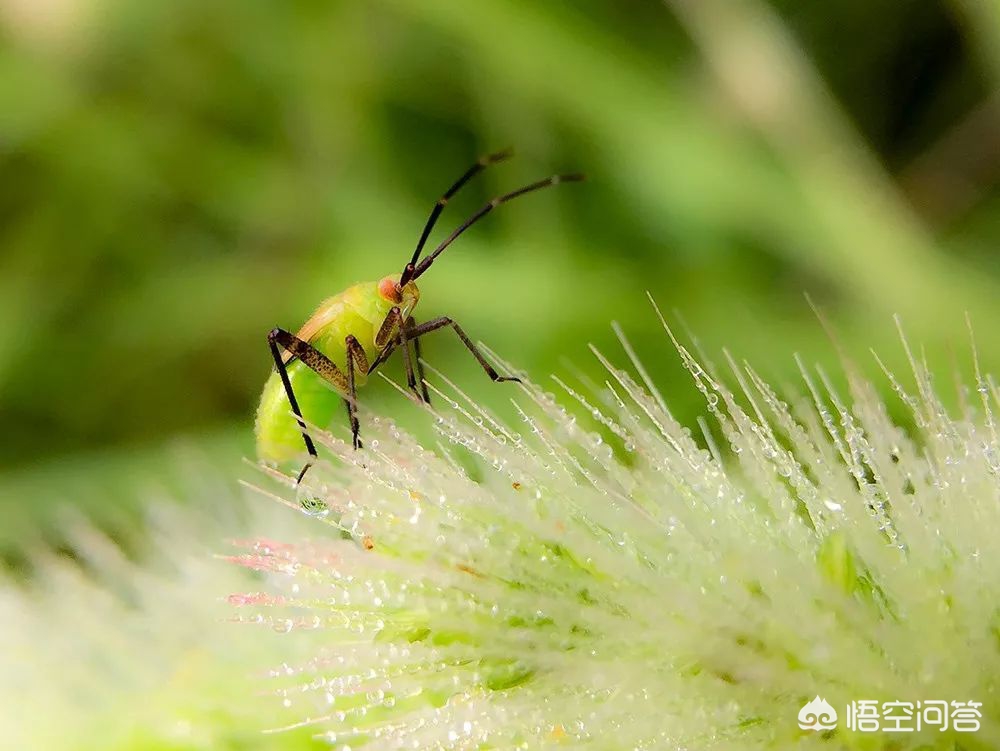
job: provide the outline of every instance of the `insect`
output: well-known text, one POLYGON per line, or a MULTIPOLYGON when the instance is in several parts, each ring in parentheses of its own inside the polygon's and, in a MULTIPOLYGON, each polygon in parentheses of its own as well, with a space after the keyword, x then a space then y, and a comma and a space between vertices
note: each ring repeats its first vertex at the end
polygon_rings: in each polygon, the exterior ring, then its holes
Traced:
POLYGON ((377 281, 359 283, 324 301, 296 334, 279 327, 268 332, 267 340, 275 368, 264 386, 256 416, 256 438, 258 457, 273 464, 299 457, 302 444, 310 457, 298 475, 299 482, 318 455, 306 425, 304 414, 313 424, 328 424, 341 401, 345 405, 355 450, 360 448, 357 391, 372 373, 398 348, 402 353, 408 389, 419 400, 429 403, 430 399, 423 377, 419 339, 430 332, 451 328, 494 383, 519 379, 498 374, 457 322, 445 315, 419 324, 412 315, 421 295, 415 282, 458 237, 499 205, 542 188, 583 179, 581 174, 555 175, 491 199, 449 234, 432 252, 420 258, 427 240, 447 202, 471 179, 487 167, 511 156, 508 150, 481 157, 435 202, 411 258, 399 275, 386 276, 377 281))

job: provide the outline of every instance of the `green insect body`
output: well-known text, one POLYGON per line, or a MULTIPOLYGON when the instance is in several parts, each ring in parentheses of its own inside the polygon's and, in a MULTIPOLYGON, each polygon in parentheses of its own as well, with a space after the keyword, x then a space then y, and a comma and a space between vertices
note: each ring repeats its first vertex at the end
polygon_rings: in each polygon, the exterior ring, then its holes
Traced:
POLYGON ((410 260, 399 276, 388 276, 376 282, 359 283, 326 300, 296 334, 276 327, 267 336, 275 369, 265 383, 256 416, 256 444, 260 460, 279 465, 301 456, 303 446, 309 457, 297 477, 300 481, 318 454, 306 423, 326 427, 341 403, 346 404, 355 450, 361 447, 357 414, 357 389, 365 384, 368 376, 397 349, 402 351, 409 391, 418 399, 428 403, 431 397, 423 380, 419 338, 438 329, 451 328, 493 382, 518 381, 516 377, 500 375, 456 322, 444 315, 418 325, 411 315, 420 297, 414 281, 429 269, 437 257, 459 236, 502 203, 549 186, 584 179, 580 174, 555 175, 492 199, 458 227, 431 252, 421 259, 423 248, 436 221, 447 202, 467 181, 487 166, 510 156, 506 151, 484 157, 466 171, 434 205, 410 260))
MULTIPOLYGON (((387 279, 396 284, 400 279, 397 275, 377 282, 361 282, 324 301, 297 333, 297 337, 309 343, 335 363, 345 363, 347 359, 346 338, 352 334, 362 346, 369 363, 375 362, 382 348, 376 345, 376 338, 384 322, 397 301, 383 294, 387 279)), ((302 431, 291 411, 279 372, 275 369, 265 383, 256 417, 256 441, 258 457, 267 462, 282 463, 300 456, 303 448, 302 431)), ((286 370, 300 408, 312 423, 326 426, 350 395, 327 381, 299 360, 291 360, 286 356, 286 370)), ((411 281, 402 290, 401 312, 407 317, 419 299, 419 290, 411 281)), ((358 371, 355 377, 356 387, 362 387, 367 381, 367 371, 358 371)))

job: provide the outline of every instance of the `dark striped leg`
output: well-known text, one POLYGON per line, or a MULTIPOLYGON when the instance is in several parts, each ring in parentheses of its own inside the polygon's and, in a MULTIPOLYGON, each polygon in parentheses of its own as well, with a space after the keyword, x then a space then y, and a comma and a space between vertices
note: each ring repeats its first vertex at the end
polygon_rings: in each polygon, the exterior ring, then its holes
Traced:
POLYGON ((357 415, 357 401, 356 376, 357 372, 367 373, 368 369, 367 357, 362 346, 353 335, 348 335, 345 339, 347 358, 347 387, 348 397, 346 401, 352 436, 352 443, 355 450, 362 447, 359 435, 360 424, 357 415))
POLYGON ((423 382, 423 365, 420 361, 420 348, 417 340, 412 340, 416 363, 411 358, 410 344, 411 340, 408 331, 413 329, 413 321, 410 317, 398 329, 395 340, 391 345, 391 350, 397 347, 401 349, 408 388, 416 401, 430 404, 426 386, 423 382), (420 383, 420 390, 417 384, 418 379, 420 383))
MULTIPOLYGON (((399 329, 393 347, 401 347, 408 389, 412 392, 415 399, 420 400, 420 394, 417 388, 413 362, 411 358, 410 347, 406 330, 405 322, 399 329)), ((419 361, 417 363, 418 372, 421 367, 419 361)))
POLYGON ((310 436, 289 379, 286 365, 283 359, 277 342, 279 335, 283 332, 279 329, 274 329, 269 333, 268 338, 269 347, 285 391, 287 399, 299 425, 307 451, 311 457, 316 458, 317 452, 310 436))
POLYGON ((308 367, 341 391, 345 390, 348 384, 343 372, 319 350, 286 330, 274 327, 268 334, 268 343, 291 409, 297 420, 301 431, 306 449, 311 458, 300 471, 296 479, 296 484, 300 482, 318 455, 309 433, 289 379, 286 360, 281 354, 281 350, 288 352, 291 356, 300 360, 308 367))
POLYGON ((412 316, 404 323, 404 328, 407 333, 407 337, 413 345, 416 373, 416 379, 419 383, 420 389, 420 394, 427 405, 431 403, 428 387, 425 381, 424 370, 422 359, 421 346, 419 338, 414 337, 412 333, 417 324, 412 316))
POLYGON ((383 348, 368 370, 369 374, 385 362, 397 347, 402 347, 404 365, 408 387, 417 400, 429 404, 431 400, 424 379, 424 372, 419 341, 412 338, 411 334, 416 324, 412 317, 403 320, 400 310, 394 306, 388 313, 375 339, 376 345, 383 348), (415 363, 411 358, 409 345, 412 340, 415 363))
MULTIPOLYGON (((388 313, 375 337, 375 345, 382 348, 375 360, 368 369, 369 374, 386 361, 393 351, 398 347, 402 348, 404 365, 408 387, 417 400, 421 400, 421 394, 417 387, 416 378, 410 352, 408 331, 412 326, 411 319, 403 320, 402 313, 398 307, 393 307, 388 313)), ((422 381, 423 371, 418 354, 417 371, 422 381)))
POLYGON ((501 376, 485 358, 461 327, 449 317, 443 316, 422 324, 413 326, 408 333, 408 337, 415 342, 422 336, 444 327, 451 326, 464 345, 472 354, 489 377, 495 382, 521 382, 518 377, 508 376, 501 376))

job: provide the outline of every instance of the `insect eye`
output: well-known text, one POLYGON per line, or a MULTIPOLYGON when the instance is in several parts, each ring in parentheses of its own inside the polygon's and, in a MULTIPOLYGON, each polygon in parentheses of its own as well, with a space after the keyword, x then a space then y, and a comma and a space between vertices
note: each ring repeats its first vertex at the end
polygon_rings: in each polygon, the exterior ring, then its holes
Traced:
POLYGON ((378 290, 381 297, 394 303, 398 303, 402 301, 401 291, 397 282, 391 277, 385 277, 378 283, 378 290))

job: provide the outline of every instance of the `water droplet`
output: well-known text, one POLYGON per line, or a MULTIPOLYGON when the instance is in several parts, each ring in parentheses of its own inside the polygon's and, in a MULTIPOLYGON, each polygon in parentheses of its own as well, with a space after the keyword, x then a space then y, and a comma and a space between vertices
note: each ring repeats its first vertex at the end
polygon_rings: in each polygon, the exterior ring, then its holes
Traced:
POLYGON ((304 513, 311 516, 320 517, 326 517, 329 513, 329 508, 327 504, 323 499, 313 496, 305 496, 299 499, 300 507, 304 513))
POLYGON ((281 633, 287 633, 291 631, 293 627, 293 622, 289 619, 281 619, 275 621, 272 626, 274 631, 281 633))

